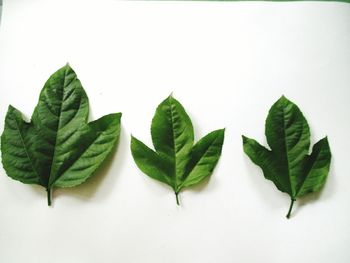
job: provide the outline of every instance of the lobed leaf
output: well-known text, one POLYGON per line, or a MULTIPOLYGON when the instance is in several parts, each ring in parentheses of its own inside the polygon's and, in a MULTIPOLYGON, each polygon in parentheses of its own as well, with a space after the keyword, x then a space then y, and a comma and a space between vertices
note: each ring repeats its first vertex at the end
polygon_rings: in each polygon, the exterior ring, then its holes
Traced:
POLYGON ((271 107, 266 121, 265 130, 266 137, 271 150, 267 149, 254 140, 243 136, 243 143, 244 151, 255 164, 261 167, 265 178, 272 181, 280 191, 288 193, 291 198, 291 204, 287 216, 289 218, 295 199, 310 192, 316 192, 324 185, 329 171, 331 156, 330 150, 327 138, 323 139, 314 145, 312 154, 308 155, 310 144, 310 132, 308 124, 300 109, 293 103, 283 96, 271 107))
POLYGON ((211 133, 204 137, 193 146, 194 140, 194 135, 192 123, 189 117, 181 104, 174 97, 170 96, 157 107, 152 121, 151 130, 152 140, 154 145, 155 151, 151 149, 132 136, 131 143, 131 151, 136 164, 140 170, 150 177, 159 181, 167 184, 172 187, 175 193, 177 202, 179 205, 178 196, 179 192, 184 188, 194 185, 200 182, 205 178, 211 175, 220 157, 224 138, 224 130, 218 130, 211 133))
POLYGON ((120 113, 107 115, 95 121, 87 123, 89 111, 88 98, 81 84, 72 68, 67 64, 52 75, 45 84, 40 94, 38 103, 33 113, 30 124, 24 121, 20 112, 13 107, 9 106, 5 122, 5 127, 1 139, 2 162, 6 173, 12 178, 27 184, 38 184, 46 188, 48 193, 48 203, 51 204, 51 188, 56 187, 71 187, 81 184, 90 177, 106 158, 118 141, 120 130, 120 113))

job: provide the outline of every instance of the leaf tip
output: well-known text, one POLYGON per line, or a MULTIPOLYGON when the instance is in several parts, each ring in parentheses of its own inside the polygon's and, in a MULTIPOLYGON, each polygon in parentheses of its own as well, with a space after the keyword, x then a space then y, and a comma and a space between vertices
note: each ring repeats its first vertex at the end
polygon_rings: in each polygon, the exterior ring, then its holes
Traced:
POLYGON ((12 111, 15 110, 15 106, 14 108, 11 104, 9 104, 8 109, 8 111, 12 111))
POLYGON ((131 146, 135 145, 138 141, 138 139, 134 136, 132 135, 134 134, 130 134, 131 138, 130 146, 131 144, 131 146))
POLYGON ((284 95, 282 95, 279 99, 278 101, 283 103, 284 102, 289 102, 288 98, 284 95))
POLYGON ((221 135, 224 135, 225 133, 226 128, 221 128, 223 129, 219 129, 215 131, 217 132, 221 135))
POLYGON ((166 98, 166 100, 170 100, 174 99, 173 92, 169 93, 171 94, 166 98))
POLYGON ((116 113, 114 115, 119 121, 122 117, 122 113, 120 112, 116 113))
POLYGON ((71 69, 71 67, 68 61, 63 68, 67 69, 71 69))
POLYGON ((9 104, 7 112, 7 115, 15 115, 21 117, 19 118, 23 118, 23 116, 21 112, 20 111, 10 104, 9 104))
POLYGON ((328 146, 329 145, 328 136, 327 134, 326 136, 321 139, 321 141, 325 142, 328 146))

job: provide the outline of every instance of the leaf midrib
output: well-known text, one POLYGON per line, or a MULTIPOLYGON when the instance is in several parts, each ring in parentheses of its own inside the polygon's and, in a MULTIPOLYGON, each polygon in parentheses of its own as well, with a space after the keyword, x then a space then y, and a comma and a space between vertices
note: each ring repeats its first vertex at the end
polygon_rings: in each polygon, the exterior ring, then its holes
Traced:
POLYGON ((283 107, 283 129, 284 141, 286 153, 287 165, 287 171, 290 185, 290 189, 292 197, 294 198, 294 196, 292 184, 290 172, 289 158, 288 151, 289 153, 289 149, 287 145, 286 138, 286 130, 285 115, 286 115, 285 111, 285 107, 283 107))
MULTIPOLYGON (((52 175, 52 167, 55 162, 56 156, 58 138, 58 134, 60 129, 61 118, 62 108, 63 103, 64 93, 66 87, 67 73, 68 69, 66 66, 65 70, 64 75, 63 89, 62 94, 60 101, 61 102, 60 105, 58 116, 57 132, 56 133, 55 138, 54 151, 50 167, 50 174, 47 188, 49 188, 55 183, 53 182, 50 183, 52 175)), ((76 79, 76 75, 71 82, 71 83, 76 79)), ((55 181, 59 178, 57 178, 53 181, 55 181)))
MULTIPOLYGON (((61 175, 56 178, 52 183, 52 185, 64 175, 64 173, 68 171, 76 162, 80 160, 81 156, 92 146, 103 133, 104 132, 102 132, 98 134, 95 138, 77 157, 72 163, 71 165, 61 172, 61 175)), ((88 125, 87 123, 86 125, 88 125)), ((93 165, 95 165, 94 163, 93 165)))
POLYGON ((175 181, 174 179, 175 185, 175 192, 179 191, 178 190, 177 173, 177 163, 176 158, 177 160, 176 151, 176 145, 174 131, 174 119, 173 112, 172 101, 172 97, 170 97, 169 102, 170 109, 171 121, 172 131, 172 135, 174 150, 174 165, 173 170, 174 168, 174 173, 175 181))

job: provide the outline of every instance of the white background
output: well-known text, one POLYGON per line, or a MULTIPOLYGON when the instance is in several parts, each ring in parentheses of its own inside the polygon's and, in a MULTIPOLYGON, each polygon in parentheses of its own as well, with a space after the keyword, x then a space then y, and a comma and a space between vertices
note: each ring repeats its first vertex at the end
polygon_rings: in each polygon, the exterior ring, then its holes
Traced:
POLYGON ((0 261, 6 263, 93 263, 97 262, 146 263, 170 262, 195 263, 270 262, 347 263, 350 259, 350 177, 349 173, 350 125, 350 5, 341 3, 283 3, 171 2, 39 0, 35 1, 5 0, 0 30, 0 126, 1 132, 8 104, 13 104, 29 118, 37 102, 39 93, 48 77, 67 62, 75 69, 90 99, 91 120, 112 112, 123 112, 121 137, 118 149, 101 170, 85 184, 75 188, 54 190, 53 207, 46 207, 46 192, 41 187, 22 184, 7 177, 3 169, 0 170, 0 261), (285 219, 289 204, 289 197, 277 190, 271 182, 264 179, 260 168, 252 164, 242 150, 241 133, 265 143, 264 124, 269 108, 283 94, 297 103, 309 121, 313 143, 328 134, 333 156, 331 170, 326 186, 320 194, 313 194, 297 202, 290 220, 285 219), (183 104, 193 121, 197 140, 211 130, 226 127, 226 136, 221 159, 210 180, 198 186, 181 192, 181 207, 176 206, 175 197, 170 188, 143 175, 133 162, 129 148, 131 133, 151 146, 150 127, 155 107, 171 93, 183 104))

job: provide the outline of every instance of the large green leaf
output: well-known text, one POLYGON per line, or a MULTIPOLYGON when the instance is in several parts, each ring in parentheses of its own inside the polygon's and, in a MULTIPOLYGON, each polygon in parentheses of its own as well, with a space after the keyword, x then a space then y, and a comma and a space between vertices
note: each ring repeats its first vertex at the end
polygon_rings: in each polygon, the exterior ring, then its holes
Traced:
POLYGON ((68 64, 52 75, 46 83, 40 94, 39 101, 35 109, 30 124, 24 121, 20 112, 13 107, 9 106, 5 122, 5 127, 1 139, 2 163, 9 177, 27 184, 39 184, 46 188, 48 195, 48 204, 51 205, 51 191, 53 187, 72 187, 80 184, 87 180, 102 163, 112 150, 119 138, 121 113, 107 115, 95 121, 87 123, 89 111, 88 98, 81 84, 72 68, 68 64))
POLYGON ((194 141, 194 135, 192 123, 189 117, 180 103, 170 95, 158 106, 152 121, 151 129, 151 133, 155 151, 151 149, 133 136, 131 140, 131 148, 133 157, 139 169, 152 178, 167 184, 172 187, 175 193, 177 202, 179 205, 178 194, 182 189, 196 184, 200 182, 205 178, 211 175, 220 157, 224 138, 224 130, 217 130, 209 134, 193 145, 194 141))
POLYGON ((291 198, 291 204, 287 216, 289 219, 295 199, 311 192, 318 191, 324 185, 330 168, 331 154, 327 138, 324 138, 314 145, 311 155, 308 155, 310 146, 310 133, 308 124, 302 113, 296 105, 283 96, 271 107, 266 121, 265 132, 267 140, 271 150, 267 149, 254 140, 243 136, 243 144, 245 152, 256 165, 260 166, 263 171, 265 178, 272 181, 280 191, 287 193, 291 198))

